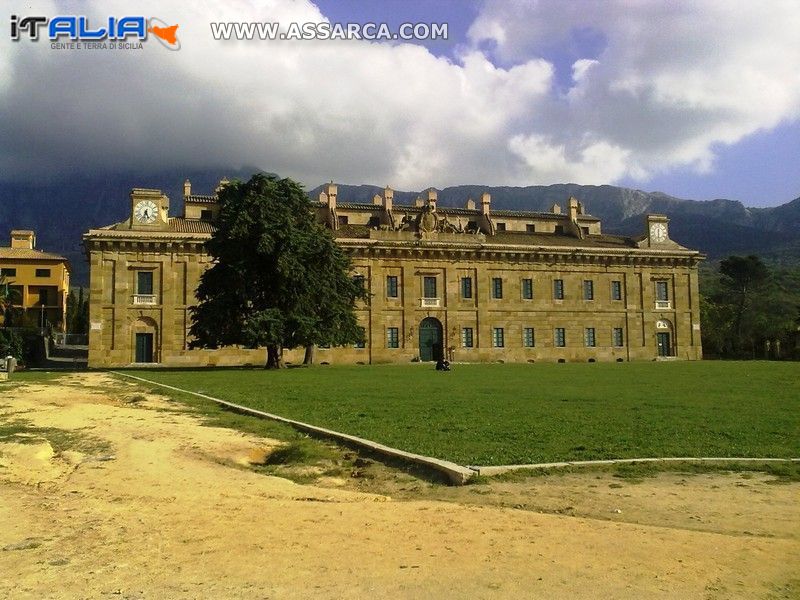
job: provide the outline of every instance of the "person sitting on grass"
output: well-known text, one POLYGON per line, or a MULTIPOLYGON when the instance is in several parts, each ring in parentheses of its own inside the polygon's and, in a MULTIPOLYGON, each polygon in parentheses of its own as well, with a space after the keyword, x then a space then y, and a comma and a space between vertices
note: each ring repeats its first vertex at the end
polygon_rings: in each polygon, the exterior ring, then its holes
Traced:
POLYGON ((437 362, 435 367, 437 371, 450 371, 450 362, 443 358, 439 358, 437 362))

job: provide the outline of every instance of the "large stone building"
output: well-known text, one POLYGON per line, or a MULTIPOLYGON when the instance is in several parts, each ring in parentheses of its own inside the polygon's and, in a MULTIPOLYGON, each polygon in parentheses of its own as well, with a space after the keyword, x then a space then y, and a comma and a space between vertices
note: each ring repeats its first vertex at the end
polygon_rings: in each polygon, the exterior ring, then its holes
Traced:
POLYGON ((10 246, 0 246, 0 271, 12 293, 12 302, 10 307, 0 315, 0 325, 18 327, 35 327, 51 329, 62 332, 66 331, 66 302, 69 291, 70 266, 66 258, 61 255, 37 249, 35 233, 30 230, 12 230, 10 246))
MULTIPOLYGON (((648 215, 642 236, 634 238, 603 234, 600 221, 586 213, 580 201, 569 197, 563 210, 555 204, 550 213, 492 210, 489 193, 461 208, 439 207, 434 189, 410 206, 395 205, 391 188, 368 203, 339 202, 336 185, 329 184, 316 204, 319 221, 331 229, 340 245, 352 255, 355 271, 370 291, 370 300, 357 308, 368 342, 361 347, 318 348, 317 362, 360 363, 427 361, 443 356, 455 361, 624 361, 662 358, 699 359, 701 355, 697 266, 703 255, 671 240, 666 216, 648 215)), ((188 350, 189 309, 201 274, 210 262, 203 245, 212 233, 217 210, 216 195, 193 195, 188 180, 184 187, 184 216, 169 217, 169 199, 159 190, 133 189, 129 216, 124 222, 87 232, 83 238, 91 265, 90 366, 119 366, 131 364, 194 365, 262 364, 266 352, 239 348, 188 350)))

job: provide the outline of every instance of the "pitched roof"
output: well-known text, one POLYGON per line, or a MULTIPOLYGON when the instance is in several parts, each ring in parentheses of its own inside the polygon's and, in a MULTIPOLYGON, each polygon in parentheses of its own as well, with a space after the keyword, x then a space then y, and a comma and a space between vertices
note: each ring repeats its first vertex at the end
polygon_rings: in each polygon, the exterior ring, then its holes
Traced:
MULTIPOLYGON (((505 210, 499 209, 490 211, 490 217, 512 217, 544 219, 556 219, 561 220, 567 218, 567 214, 535 211, 505 210)), ((478 216, 482 213, 480 209, 469 209, 462 207, 453 207, 437 205, 436 213, 470 216, 478 216)), ((347 210, 373 211, 382 210, 382 206, 369 203, 345 202, 339 202, 336 207, 347 210)), ((392 213, 417 213, 425 210, 425 205, 421 206, 394 204, 392 208, 392 213)), ((587 214, 580 214, 577 219, 597 221, 597 217, 587 214)))
POLYGON ((58 254, 33 249, 5 247, 0 246, 0 259, 31 260, 46 260, 67 261, 66 258, 58 254))
POLYGON ((215 230, 214 225, 209 221, 197 219, 188 219, 181 217, 170 217, 168 220, 168 229, 129 229, 127 220, 114 224, 91 230, 87 233, 90 235, 100 233, 112 237, 156 237, 161 238, 173 236, 176 234, 190 234, 206 236, 210 236, 215 230))
POLYGON ((172 217, 168 220, 169 222, 170 230, 180 233, 203 233, 212 234, 216 229, 212 223, 206 220, 190 219, 179 217, 172 217))
MULTIPOLYGON (((631 237, 604 234, 600 235, 588 235, 581 239, 566 234, 545 233, 509 232, 507 231, 485 236, 479 243, 484 246, 503 245, 542 247, 554 246, 567 247, 596 248, 636 248, 635 240, 631 237)), ((341 226, 333 233, 337 239, 368 239, 370 235, 370 227, 366 225, 357 225, 350 224, 341 226)), ((471 234, 463 234, 465 243, 477 243, 471 234)))

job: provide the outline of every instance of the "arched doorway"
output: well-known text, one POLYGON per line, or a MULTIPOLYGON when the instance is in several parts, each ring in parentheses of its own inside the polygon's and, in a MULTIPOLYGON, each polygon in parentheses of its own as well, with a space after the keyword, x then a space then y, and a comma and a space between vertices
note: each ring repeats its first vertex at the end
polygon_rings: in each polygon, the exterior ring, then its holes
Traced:
POLYGON ((671 322, 665 319, 661 319, 656 322, 656 341, 657 357, 668 357, 674 355, 673 348, 673 342, 672 327, 671 322))
POLYGON ((433 317, 427 317, 420 323, 419 330, 419 355, 421 361, 437 361, 443 357, 443 328, 441 322, 437 319, 433 317))

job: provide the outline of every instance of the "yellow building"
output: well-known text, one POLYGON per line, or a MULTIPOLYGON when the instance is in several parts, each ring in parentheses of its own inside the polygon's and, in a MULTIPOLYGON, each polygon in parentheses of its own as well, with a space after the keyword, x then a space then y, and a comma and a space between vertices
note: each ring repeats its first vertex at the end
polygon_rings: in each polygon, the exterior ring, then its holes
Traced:
MULTIPOLYGON (((370 292, 370 300, 356 308, 368 342, 360 347, 318 348, 316 361, 362 363, 429 361, 443 356, 456 361, 625 361, 664 358, 701 359, 697 265, 703 256, 670 240, 668 218, 662 215, 648 215, 642 235, 635 238, 602 234, 600 220, 588 214, 574 197, 546 212, 492 210, 489 193, 478 200, 467 199, 463 208, 440 207, 434 189, 410 206, 395 205, 391 188, 368 203, 338 202, 336 186, 330 183, 315 204, 319 222, 332 229, 338 243, 352 255, 355 272, 370 292)), ((169 199, 159 190, 133 189, 129 216, 125 221, 84 234, 91 280, 89 365, 94 367, 136 364, 203 365, 264 364, 265 351, 234 348, 215 350, 188 350, 189 311, 200 276, 210 261, 202 246, 211 235, 218 208, 216 195, 192 195, 189 182, 185 182, 183 217, 169 217, 169 199)), ((294 351, 287 360, 300 361, 302 354, 294 351)))
POLYGON ((0 269, 13 293, 13 301, 11 309, 4 315, 0 315, 0 323, 6 326, 35 327, 51 327, 57 331, 66 332, 66 301, 69 291, 69 276, 70 268, 67 259, 60 255, 36 249, 35 232, 28 230, 12 230, 10 246, 0 246, 0 269))

